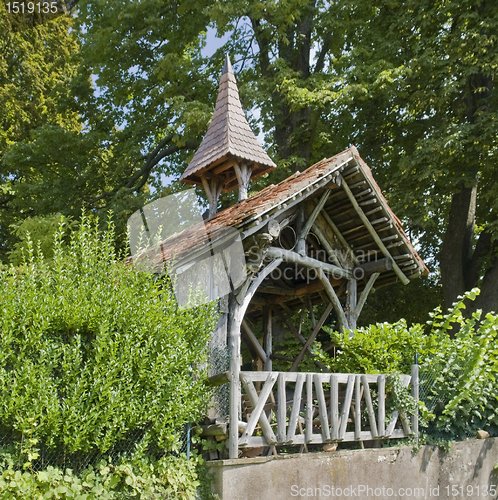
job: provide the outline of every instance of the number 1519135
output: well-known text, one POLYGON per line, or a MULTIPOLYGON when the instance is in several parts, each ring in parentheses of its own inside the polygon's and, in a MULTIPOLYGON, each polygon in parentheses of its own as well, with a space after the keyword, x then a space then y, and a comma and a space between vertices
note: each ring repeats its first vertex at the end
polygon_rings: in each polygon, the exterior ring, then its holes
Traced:
POLYGON ((57 2, 9 2, 5 4, 8 13, 45 13, 45 14, 58 12, 58 6, 57 2))

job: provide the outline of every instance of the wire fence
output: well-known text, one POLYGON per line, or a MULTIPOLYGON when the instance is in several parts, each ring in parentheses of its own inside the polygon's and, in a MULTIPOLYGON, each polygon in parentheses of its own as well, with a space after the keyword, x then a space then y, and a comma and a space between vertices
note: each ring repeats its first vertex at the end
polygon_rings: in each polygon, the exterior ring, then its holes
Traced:
POLYGON ((59 468, 63 470, 70 469, 77 474, 90 467, 95 467, 103 461, 110 461, 114 464, 118 463, 123 459, 133 456, 145 444, 145 451, 146 455, 156 458, 170 454, 177 455, 190 453, 190 423, 182 431, 176 451, 170 452, 163 450, 151 443, 146 441, 146 428, 131 430, 126 437, 115 444, 103 453, 96 449, 83 452, 69 453, 63 448, 51 448, 42 443, 34 443, 30 449, 26 448, 29 442, 27 438, 6 429, 0 429, 0 448, 10 453, 11 457, 15 458, 14 467, 18 469, 23 469, 31 454, 30 469, 37 471, 45 469, 49 466, 59 468))
POLYGON ((434 414, 435 418, 424 425, 420 423, 420 428, 429 436, 436 439, 453 440, 463 440, 476 437, 477 430, 481 429, 487 431, 493 437, 498 436, 498 427, 490 425, 484 417, 476 412, 457 421, 443 422, 442 418, 444 409, 455 395, 461 378, 465 372, 457 367, 450 369, 445 368, 444 373, 442 367, 427 365, 421 365, 419 373, 419 399, 423 401, 429 412, 434 414))

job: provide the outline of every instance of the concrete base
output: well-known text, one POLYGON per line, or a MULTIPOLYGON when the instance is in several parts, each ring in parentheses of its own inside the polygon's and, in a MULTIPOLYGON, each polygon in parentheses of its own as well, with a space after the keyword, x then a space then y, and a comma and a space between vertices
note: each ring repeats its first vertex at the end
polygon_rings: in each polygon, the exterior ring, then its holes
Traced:
POLYGON ((471 440, 455 443, 449 452, 433 446, 423 446, 415 455, 410 447, 338 451, 329 453, 324 452, 273 457, 263 457, 207 462, 215 478, 215 490, 222 500, 287 500, 295 498, 375 498, 384 500, 389 498, 448 499, 459 498, 497 500, 498 470, 493 470, 498 461, 498 438, 489 438, 484 440, 471 440))

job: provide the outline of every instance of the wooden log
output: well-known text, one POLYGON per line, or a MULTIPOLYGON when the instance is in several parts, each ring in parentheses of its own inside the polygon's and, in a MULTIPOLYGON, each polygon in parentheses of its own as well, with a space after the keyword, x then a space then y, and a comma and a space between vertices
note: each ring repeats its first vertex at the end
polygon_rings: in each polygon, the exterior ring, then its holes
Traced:
POLYGON ((345 399, 342 405, 340 419, 339 440, 343 440, 345 437, 348 417, 351 405, 352 397, 355 384, 355 375, 349 375, 348 377, 346 389, 345 399))
POLYGON ((346 297, 345 312, 347 323, 347 327, 350 331, 349 337, 352 338, 353 335, 356 328, 356 314, 357 292, 357 280, 353 278, 348 280, 347 282, 346 297))
POLYGON ((230 382, 230 371, 226 371, 214 375, 208 378, 206 382, 206 385, 213 387, 225 384, 226 383, 230 382))
POLYGON ((291 412, 286 440, 288 444, 292 444, 294 442, 294 438, 299 416, 301 403, 302 391, 304 383, 305 377, 305 373, 298 373, 296 383, 294 394, 293 403, 291 412))
POLYGON ((229 437, 229 458, 238 458, 238 444, 239 440, 238 431, 238 426, 234 424, 239 421, 241 402, 240 371, 241 361, 241 334, 240 330, 244 316, 250 301, 261 283, 275 268, 282 263, 282 259, 276 259, 260 271, 256 277, 254 277, 244 296, 233 298, 230 302, 229 346, 230 354, 230 375, 231 379, 230 386, 229 413, 230 420, 229 437))
POLYGON ((329 428, 327 407, 324 394, 322 382, 318 377, 314 377, 314 381, 317 397, 317 401, 318 405, 322 436, 325 442, 330 442, 330 430, 329 428))
POLYGON ((305 443, 311 443, 313 431, 313 415, 314 411, 313 404, 313 375, 310 373, 306 373, 306 393, 307 397, 306 402, 305 425, 306 425, 305 432, 305 443))
MULTIPOLYGON (((355 197, 349 188, 346 182, 343 181, 342 186, 347 195, 358 214, 361 219, 367 228, 372 237, 385 257, 392 258, 390 253, 375 230, 372 224, 364 213, 362 209, 359 205, 355 197)), ((393 262, 393 269, 396 274, 405 285, 409 283, 409 280, 404 274, 396 263, 397 262, 393 262)))
POLYGON ((267 256, 276 259, 280 258, 286 262, 288 262, 301 265, 301 266, 317 270, 321 270, 332 274, 334 278, 344 278, 348 279, 352 277, 351 272, 335 265, 322 262, 318 260, 305 256, 300 255, 297 253, 292 251, 274 247, 269 247, 267 251, 267 256))
POLYGON ((238 442, 239 446, 246 446, 254 431, 258 420, 264 435, 269 444, 276 444, 277 440, 271 428, 271 426, 263 410, 275 382, 277 378, 278 374, 274 372, 270 372, 268 375, 260 394, 258 395, 252 381, 243 376, 240 376, 245 387, 250 400, 254 408, 248 421, 246 430, 244 432, 238 442))
POLYGON ((331 303, 329 304, 316 325, 313 331, 293 363, 289 371, 293 372, 296 370, 299 364, 302 360, 307 350, 311 345, 314 341, 321 328, 328 317, 333 307, 331 303))
POLYGON ((419 391, 419 366, 415 363, 411 368, 411 374, 412 378, 411 383, 411 394, 417 403, 417 407, 416 410, 415 415, 412 416, 412 428, 416 443, 418 444, 419 435, 418 422, 418 413, 419 391))
POLYGON ((266 361, 267 355, 265 351, 257 339, 255 335, 252 331, 246 319, 242 320, 242 326, 253 347, 262 361, 264 362, 266 361))
POLYGON ((263 307, 263 349, 267 357, 264 360, 264 365, 263 367, 265 371, 272 371, 272 361, 271 357, 272 349, 272 310, 268 307, 263 307))
POLYGON ((380 273, 373 273, 370 277, 365 287, 360 295, 358 302, 356 306, 355 315, 357 321, 360 314, 367 299, 368 295, 372 288, 376 280, 380 275, 380 273))
POLYGON ((346 316, 344 312, 341 304, 333 288, 322 270, 318 268, 318 278, 320 279, 324 286, 325 291, 330 300, 337 315, 339 324, 339 329, 344 332, 348 327, 348 322, 346 316))
POLYGON ((363 263, 356 266, 353 270, 353 276, 357 277, 357 279, 362 279, 365 275, 365 277, 369 276, 373 273, 381 273, 387 271, 393 270, 393 260, 390 258, 383 258, 378 260, 363 263))
POLYGON ((360 440, 361 428, 361 384, 360 386, 361 376, 356 374, 355 379, 355 399, 354 414, 355 436, 355 440, 360 440))
POLYGON ((383 438, 385 435, 385 375, 379 375, 377 380, 378 388, 378 437, 383 438))
POLYGON ((339 414, 338 416, 339 401, 338 380, 336 375, 332 374, 330 378, 331 390, 330 408, 331 424, 331 439, 335 441, 339 439, 339 414))
POLYGON ((329 189, 326 189, 310 215, 304 224, 299 234, 299 239, 305 239, 311 228, 315 222, 316 219, 326 202, 331 192, 329 189))
POLYGON ((228 438, 227 429, 227 423, 222 423, 218 424, 200 425, 201 431, 201 437, 215 436, 224 437, 225 439, 228 438))
POLYGON ((286 416, 287 412, 286 401, 286 394, 285 373, 279 373, 278 378, 278 392, 277 399, 278 403, 277 410, 277 441, 281 444, 285 443, 286 439, 286 416))
POLYGON ((330 258, 336 266, 342 267, 342 266, 338 259, 334 250, 327 239, 325 235, 316 223, 313 225, 313 229, 320 242, 324 248, 330 258))
POLYGON ((365 375, 362 375, 361 379, 364 390, 364 395, 368 413, 372 438, 373 439, 378 438, 378 431, 375 414, 371 397, 368 381, 365 375))
MULTIPOLYGON (((306 340, 290 321, 278 308, 274 307, 273 309, 282 320, 287 326, 293 335, 300 341, 303 346, 306 344, 306 340)), ((329 371, 328 367, 318 360, 314 360, 315 364, 322 370, 329 371)), ((308 346, 307 352, 311 357, 316 357, 316 354, 312 352, 308 346)))

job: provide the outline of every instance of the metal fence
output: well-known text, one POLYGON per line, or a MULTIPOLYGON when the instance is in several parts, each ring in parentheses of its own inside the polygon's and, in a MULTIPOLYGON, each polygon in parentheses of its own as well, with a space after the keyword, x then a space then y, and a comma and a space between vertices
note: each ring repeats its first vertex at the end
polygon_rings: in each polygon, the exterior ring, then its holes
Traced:
MULTIPOLYGON (((103 453, 98 450, 92 450, 84 452, 68 453, 62 448, 50 448, 41 443, 34 444, 30 452, 36 451, 39 456, 31 460, 30 468, 36 471, 42 470, 49 466, 57 467, 63 470, 70 469, 77 474, 89 467, 95 467, 102 461, 111 461, 114 465, 126 457, 130 457, 137 452, 137 448, 142 444, 147 430, 143 428, 130 431, 124 439, 114 444, 110 449, 103 453)), ((17 435, 10 430, 0 429, 0 449, 8 451, 15 460, 14 465, 17 469, 22 469, 28 458, 26 446, 27 438, 17 435)), ((189 455, 190 451, 190 423, 182 431, 178 448, 176 452, 167 452, 151 444, 147 445, 145 454, 156 458, 169 454, 179 455, 183 453, 189 455)))
POLYGON ((419 373, 419 399, 424 402, 428 410, 435 415, 435 419, 424 425, 420 425, 421 430, 431 437, 436 439, 453 440, 462 440, 476 437, 476 432, 480 429, 488 431, 492 437, 498 436, 498 427, 489 425, 485 418, 476 413, 445 426, 442 421, 441 417, 446 406, 455 394, 461 378, 464 374, 464 370, 457 367, 450 369, 444 367, 429 365, 421 365, 419 373))

